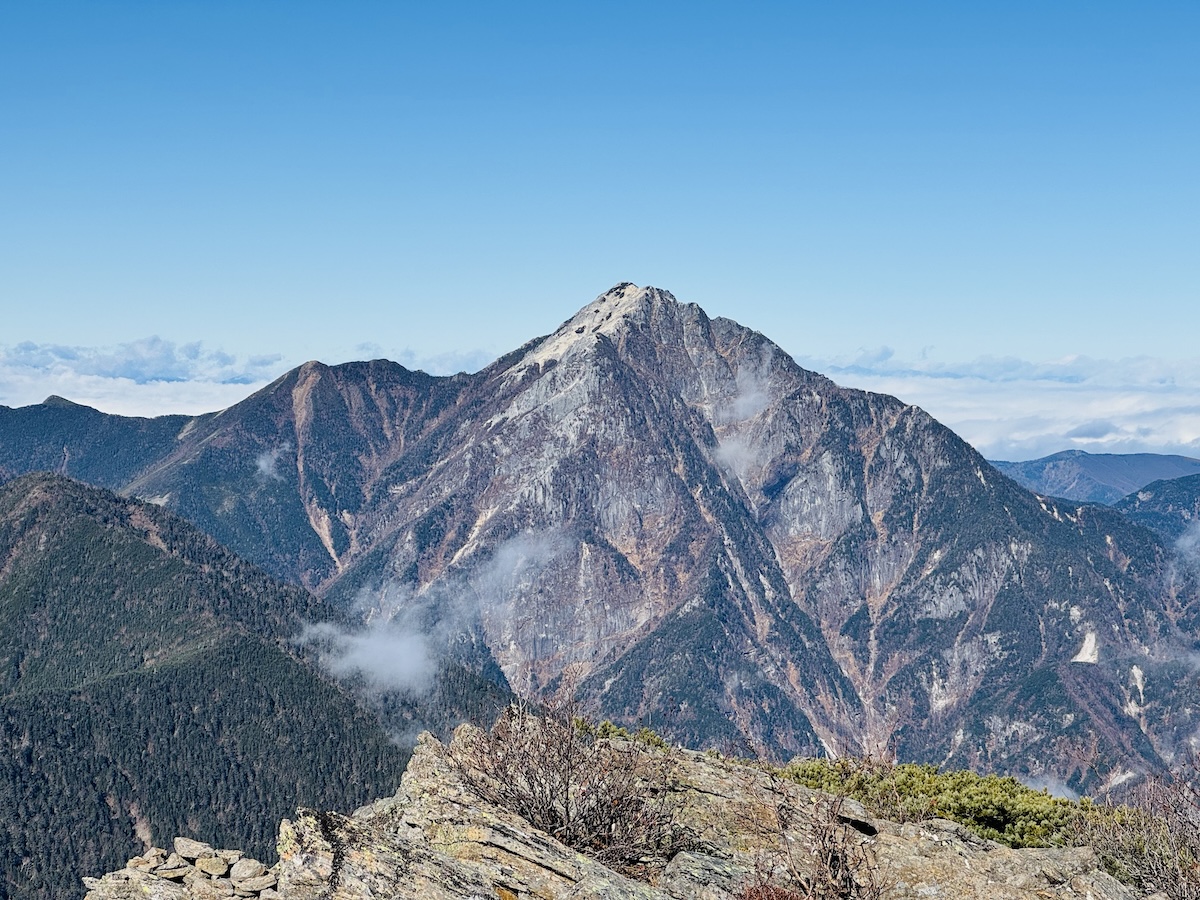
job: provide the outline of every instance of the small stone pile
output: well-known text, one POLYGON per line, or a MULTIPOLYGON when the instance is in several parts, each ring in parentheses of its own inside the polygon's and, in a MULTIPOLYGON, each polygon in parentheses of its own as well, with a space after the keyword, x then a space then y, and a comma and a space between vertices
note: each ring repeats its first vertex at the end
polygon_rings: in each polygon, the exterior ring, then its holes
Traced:
POLYGON ((184 837, 175 837, 172 852, 156 847, 129 860, 124 870, 105 876, 102 892, 101 879, 84 878, 89 891, 85 900, 101 897, 113 898, 121 895, 121 888, 127 888, 128 897, 150 897, 156 900, 216 900, 226 898, 258 898, 262 900, 279 900, 282 896, 275 889, 277 883, 276 874, 259 861, 245 856, 238 850, 214 849, 210 844, 184 837))

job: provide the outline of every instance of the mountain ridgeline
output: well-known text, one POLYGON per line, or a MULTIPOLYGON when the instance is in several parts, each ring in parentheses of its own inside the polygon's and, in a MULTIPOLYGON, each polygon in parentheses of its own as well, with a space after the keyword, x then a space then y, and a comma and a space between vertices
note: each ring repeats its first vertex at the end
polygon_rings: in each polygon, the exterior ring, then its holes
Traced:
MULTIPOLYGON (((341 614, 303 589, 279 583, 167 510, 49 474, 32 474, 0 486, 0 808, 9 812, 0 825, 0 897, 27 900, 77 895, 80 876, 112 867, 149 844, 182 833, 204 833, 267 858, 272 854, 274 821, 304 799, 345 809, 395 788, 409 755, 384 729, 378 715, 300 656, 291 640, 305 622, 344 620, 341 614)), ((466 714, 464 674, 448 666, 442 688, 418 706, 393 710, 393 724, 401 725, 406 713, 441 731, 466 714)))
MULTIPOLYGON (((891 397, 843 388, 800 366, 764 336, 657 290, 620 284, 557 328, 472 375, 436 378, 382 360, 331 367, 310 361, 222 413, 180 420, 109 420, 109 485, 176 511, 264 569, 333 603, 417 617, 439 648, 498 666, 515 689, 536 697, 568 681, 605 717, 650 726, 683 743, 784 756, 799 752, 873 753, 1052 779, 1078 787, 1168 763, 1196 730, 1197 678, 1191 666, 1199 609, 1195 577, 1158 536, 1111 509, 1046 499, 1019 487, 926 413, 891 397)), ((55 446, 38 451, 68 474, 86 477, 61 408, 0 409, 0 464, 18 473, 38 464, 7 436, 42 426, 55 446)))
POLYGON ((1182 542, 1182 549, 1194 551, 1200 540, 1200 474, 1151 482, 1120 501, 1114 506, 1132 520, 1154 530, 1168 540, 1182 542))
POLYGON ((1078 450, 1067 450, 1043 458, 1021 462, 991 461, 993 466, 1025 487, 1040 494, 1084 502, 1114 505, 1152 482, 1177 479, 1200 474, 1200 460, 1184 456, 1146 453, 1130 454, 1093 454, 1078 450))

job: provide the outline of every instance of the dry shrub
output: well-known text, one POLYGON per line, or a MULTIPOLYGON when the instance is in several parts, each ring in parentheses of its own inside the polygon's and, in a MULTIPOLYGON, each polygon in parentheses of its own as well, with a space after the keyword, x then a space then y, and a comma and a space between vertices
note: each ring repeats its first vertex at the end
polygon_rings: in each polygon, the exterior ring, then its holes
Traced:
POLYGON ((1200 900, 1200 766, 1193 756, 1184 768, 1172 776, 1150 776, 1128 794, 1120 804, 1108 802, 1086 806, 1076 822, 1070 843, 1093 847, 1111 874, 1149 894, 1161 892, 1173 900, 1200 900))
POLYGON ((489 730, 475 729, 461 731, 450 749, 450 759, 481 798, 514 812, 563 843, 629 876, 644 877, 688 844, 686 835, 676 823, 677 801, 670 789, 671 754, 639 740, 612 740, 601 737, 568 695, 561 695, 534 713, 526 704, 511 705, 489 730))
POLYGON ((845 798, 840 796, 816 797, 806 807, 795 807, 784 800, 753 816, 757 830, 773 840, 774 850, 759 859, 754 876, 738 896, 740 900, 880 900, 882 892, 879 866, 872 847, 861 838, 842 811, 845 798))

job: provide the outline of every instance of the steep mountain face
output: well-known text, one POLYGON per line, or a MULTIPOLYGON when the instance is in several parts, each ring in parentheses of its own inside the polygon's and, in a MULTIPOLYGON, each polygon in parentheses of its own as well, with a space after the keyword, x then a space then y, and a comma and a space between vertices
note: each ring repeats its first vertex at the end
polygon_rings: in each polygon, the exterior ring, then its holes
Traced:
POLYGON ((1152 454, 1091 454, 1078 450, 1068 450, 1035 460, 1021 462, 991 461, 993 466, 1023 486, 1042 495, 1066 498, 1073 500, 1111 505, 1154 481, 1200 474, 1200 460, 1176 455, 1152 454))
POLYGON ((645 723, 689 744, 745 747, 778 755, 813 750, 880 753, 1079 781, 1159 766, 1195 731, 1196 676, 1185 664, 1196 638, 1196 584, 1152 533, 1103 508, 1070 505, 1033 495, 1003 476, 926 413, 893 398, 848 390, 801 368, 763 336, 653 289, 620 284, 547 336, 531 342, 476 375, 437 380, 382 361, 332 368, 309 363, 237 406, 182 430, 170 454, 144 469, 125 489, 173 506, 250 558, 335 600, 417 620, 436 640, 482 664, 494 658, 514 687, 537 696, 567 680, 615 719, 645 723))
POLYGON ((1200 474, 1185 477, 1156 481, 1147 485, 1116 503, 1115 508, 1134 521, 1155 531, 1169 541, 1184 541, 1187 546, 1182 549, 1188 552, 1195 553, 1200 535, 1197 524, 1200 519, 1200 474))
POLYGON ((79 877, 182 831, 204 830, 226 844, 241 843, 263 855, 272 847, 271 821, 304 796, 343 808, 395 787, 408 755, 348 694, 295 655, 284 641, 304 620, 332 616, 328 606, 301 589, 280 585, 168 511, 51 475, 29 475, 0 487, 0 804, 8 813, 0 825, 0 896, 26 900, 77 895, 79 877))
POLYGON ((457 404, 464 382, 461 378, 438 379, 383 360, 331 368, 315 362, 306 363, 231 409, 187 422, 169 451, 125 485, 126 491, 167 505, 275 576, 316 588, 340 576, 347 562, 361 553, 357 518, 376 498, 381 472, 397 459, 411 454, 412 445, 457 404))

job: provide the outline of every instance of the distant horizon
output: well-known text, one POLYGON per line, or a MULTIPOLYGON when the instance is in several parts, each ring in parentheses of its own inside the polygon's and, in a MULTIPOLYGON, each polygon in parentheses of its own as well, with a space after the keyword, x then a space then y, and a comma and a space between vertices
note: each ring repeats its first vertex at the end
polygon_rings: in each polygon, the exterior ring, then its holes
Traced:
MULTIPOLYGON (((1188 435, 1200 432, 1200 361, 1167 362, 1147 359, 1110 360, 1068 359, 1038 364, 1007 357, 946 364, 929 359, 899 361, 888 347, 830 358, 796 354, 781 346, 801 366, 830 378, 843 387, 889 394, 924 409, 991 460, 1021 462, 1072 449, 1095 454, 1152 453, 1200 458, 1200 439, 1188 435)), ((155 337, 107 348, 40 346, 27 342, 10 349, 0 344, 0 406, 39 405, 52 395, 112 414, 150 417, 174 414, 195 415, 216 412, 239 402, 308 360, 286 360, 280 353, 241 358, 194 343, 182 347, 155 337)), ((540 334, 492 356, 479 349, 422 359, 409 349, 391 356, 375 345, 361 344, 362 355, 352 359, 318 360, 327 366, 378 358, 439 376, 478 371, 540 334)))
POLYGON ((221 408, 301 361, 382 357, 437 373, 478 368, 556 324, 614 282, 652 284, 764 333, 803 364, 849 386, 887 392, 923 407, 993 459, 1035 458, 1055 449, 1200 454, 1200 177, 1199 4, 959 4, 754 4, 512 4, 238 3, 56 2, 0 6, 0 191, 1 405, 24 405, 54 393, 114 411, 221 408))

